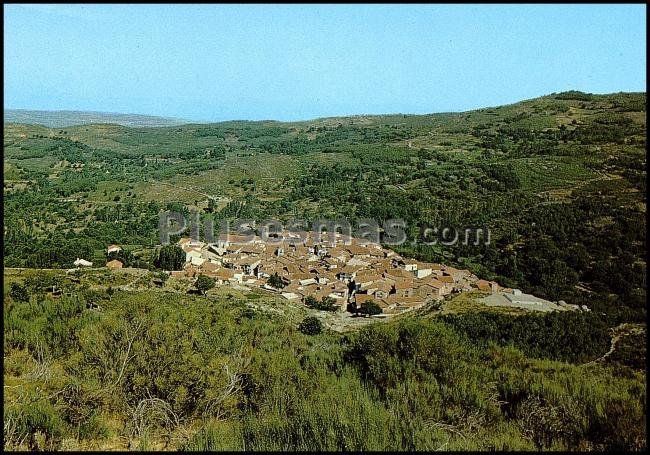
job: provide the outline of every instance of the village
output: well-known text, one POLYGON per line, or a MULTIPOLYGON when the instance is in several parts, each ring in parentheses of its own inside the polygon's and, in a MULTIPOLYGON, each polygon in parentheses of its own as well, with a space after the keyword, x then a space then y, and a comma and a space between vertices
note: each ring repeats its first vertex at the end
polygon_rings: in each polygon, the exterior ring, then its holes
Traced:
MULTIPOLYGON (((440 301, 450 294, 475 291, 488 294, 482 301, 489 306, 516 306, 523 309, 540 311, 567 310, 580 310, 577 306, 559 302, 550 302, 514 289, 504 288, 494 281, 483 280, 468 271, 441 264, 405 259, 395 252, 376 243, 336 233, 330 237, 323 232, 318 239, 313 232, 280 232, 265 240, 258 236, 243 236, 231 234, 221 234, 216 242, 210 243, 183 237, 177 242, 185 254, 185 264, 182 270, 168 272, 171 277, 196 279, 200 274, 214 279, 216 285, 235 285, 265 289, 293 302, 319 301, 326 299, 341 311, 358 312, 366 302, 373 301, 387 315, 400 313, 421 307, 431 302, 440 301), (273 275, 273 286, 269 281, 273 275)), ((120 260, 112 259, 105 266, 112 269, 123 267, 120 260)), ((118 252, 121 248, 117 244, 107 247, 107 254, 118 252)), ((93 265, 80 258, 75 266, 93 265)))

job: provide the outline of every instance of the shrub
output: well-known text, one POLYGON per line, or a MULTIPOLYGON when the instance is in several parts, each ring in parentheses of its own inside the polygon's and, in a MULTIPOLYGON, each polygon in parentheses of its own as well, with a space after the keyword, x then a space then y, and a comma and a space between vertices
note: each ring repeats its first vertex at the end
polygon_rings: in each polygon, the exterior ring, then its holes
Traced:
POLYGON ((215 280, 212 278, 202 274, 200 274, 197 279, 195 284, 197 289, 202 293, 204 294, 208 291, 206 290, 212 289, 215 285, 215 280))
POLYGON ((312 296, 307 296, 305 299, 305 304, 310 308, 323 311, 336 311, 337 307, 333 298, 329 297, 323 297, 320 302, 312 296))
POLYGON ((276 273, 274 273, 274 274, 270 276, 267 282, 269 285, 277 289, 285 288, 285 284, 281 277, 276 273))
MULTIPOLYGON (((29 450, 53 450, 58 448, 60 443, 60 439, 64 433, 65 425, 58 412, 49 402, 43 400, 17 407, 12 407, 4 410, 4 415, 5 429, 9 422, 17 441, 26 439, 29 450)), ((12 448, 7 446, 7 439, 5 436, 5 448, 12 448)))
POLYGON ((299 330, 304 334, 309 335, 316 335, 322 332, 322 324, 320 320, 315 317, 311 316, 305 318, 298 326, 299 330))
POLYGON ((372 315, 381 314, 383 311, 379 305, 372 300, 368 300, 370 301, 363 302, 360 308, 360 312, 365 315, 372 315))
POLYGON ((210 451, 233 450, 242 450, 241 446, 242 442, 241 428, 238 422, 220 422, 217 424, 209 424, 205 425, 196 433, 192 437, 182 448, 184 451, 210 451))
POLYGON ((78 429, 79 438, 82 439, 94 440, 107 438, 109 434, 109 430, 103 423, 99 417, 99 412, 95 410, 88 418, 80 423, 78 429))
POLYGON ((12 283, 10 293, 11 297, 16 301, 21 302, 27 302, 29 299, 29 292, 26 286, 21 285, 17 283, 12 283))
POLYGON ((167 281, 169 277, 170 276, 166 273, 164 272, 160 272, 156 274, 155 273, 155 277, 161 280, 163 283, 167 281))

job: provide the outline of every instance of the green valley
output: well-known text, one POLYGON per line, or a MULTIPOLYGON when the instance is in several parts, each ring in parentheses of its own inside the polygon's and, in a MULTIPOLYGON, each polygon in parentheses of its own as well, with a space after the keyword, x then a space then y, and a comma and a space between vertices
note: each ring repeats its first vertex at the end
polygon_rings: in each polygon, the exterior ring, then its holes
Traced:
POLYGON ((571 90, 503 106, 456 113, 336 117, 299 122, 247 121, 161 126, 125 126, 112 123, 57 126, 4 122, 4 448, 66 450, 642 450, 646 448, 646 93, 590 94, 571 90), (405 314, 356 317, 314 305, 282 298, 272 290, 209 281, 190 296, 196 278, 166 273, 179 267, 165 267, 159 236, 160 212, 195 213, 219 227, 237 220, 404 219, 409 242, 391 247, 400 257, 467 270, 482 280, 553 301, 588 307, 590 311, 542 313, 485 305, 480 299, 488 292, 452 293, 405 314), (491 241, 475 244, 426 244, 425 227, 489 228, 491 241), (92 267, 74 267, 78 258, 94 263, 92 267), (121 247, 118 256, 106 254, 113 244, 121 247), (104 265, 119 258, 118 270, 104 265))

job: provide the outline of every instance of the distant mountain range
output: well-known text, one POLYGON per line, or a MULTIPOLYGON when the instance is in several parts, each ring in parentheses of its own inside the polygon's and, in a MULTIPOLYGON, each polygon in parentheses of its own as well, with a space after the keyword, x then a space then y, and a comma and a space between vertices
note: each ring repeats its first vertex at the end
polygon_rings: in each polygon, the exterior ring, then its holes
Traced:
POLYGON ((4 123, 15 123, 36 124, 54 128, 97 123, 109 123, 132 127, 136 126, 147 127, 154 127, 173 126, 197 122, 176 118, 169 118, 145 115, 114 113, 83 111, 47 111, 12 109, 6 109, 4 112, 4 123))

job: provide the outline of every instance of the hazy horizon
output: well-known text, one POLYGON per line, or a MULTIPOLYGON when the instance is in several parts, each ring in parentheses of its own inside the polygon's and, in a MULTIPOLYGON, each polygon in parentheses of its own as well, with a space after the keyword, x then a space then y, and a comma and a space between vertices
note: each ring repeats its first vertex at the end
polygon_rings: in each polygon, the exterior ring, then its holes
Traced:
MULTIPOLYGON (((18 111, 52 113, 81 113, 111 115, 128 115, 148 117, 156 117, 173 120, 183 121, 189 123, 217 123, 235 121, 260 121, 295 122, 306 122, 325 118, 348 117, 373 116, 408 115, 425 115, 469 112, 475 110, 486 109, 513 104, 551 95, 553 93, 547 93, 525 99, 517 100, 510 103, 495 105, 478 106, 471 109, 439 111, 417 113, 407 112, 377 112, 353 113, 342 115, 333 115, 286 120, 282 120, 271 118, 247 119, 248 118, 228 118, 220 120, 210 120, 159 115, 150 113, 136 112, 121 112, 94 110, 58 109, 31 109, 8 107, 3 108, 6 111, 18 111)), ((634 91, 618 91, 603 93, 586 92, 578 89, 571 89, 578 91, 595 95, 608 95, 618 93, 646 93, 646 90, 634 91)))
POLYGON ((457 112, 512 103, 557 92, 576 90, 593 93, 636 92, 646 90, 645 5, 361 5, 12 5, 4 5, 4 78, 5 109, 87 111, 147 115, 205 122, 236 120, 298 121, 337 116, 457 112))

